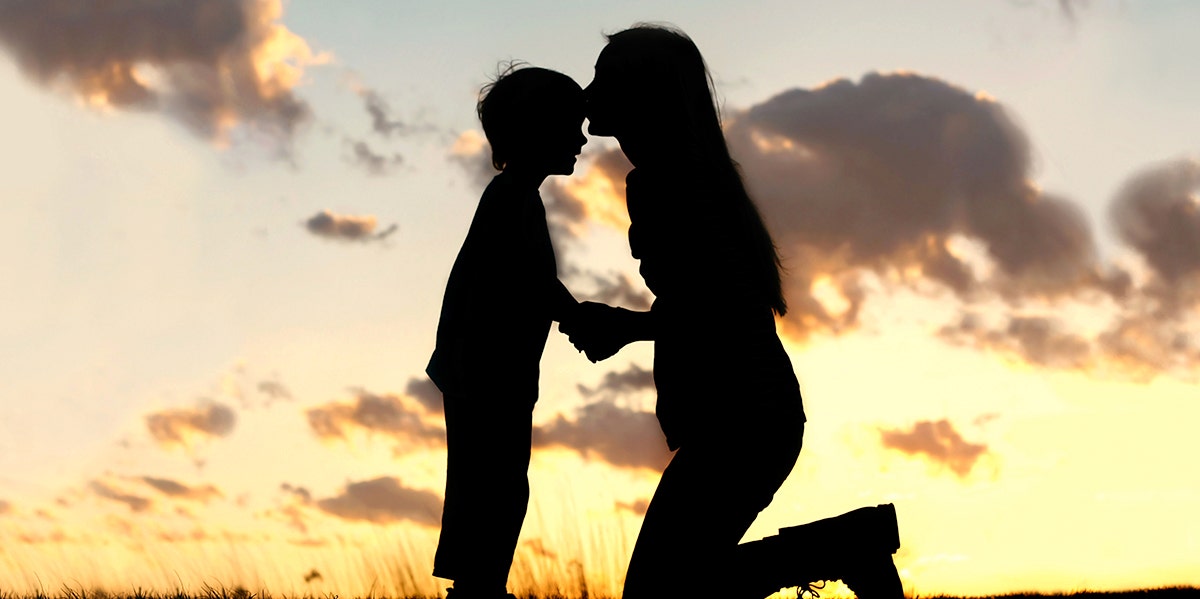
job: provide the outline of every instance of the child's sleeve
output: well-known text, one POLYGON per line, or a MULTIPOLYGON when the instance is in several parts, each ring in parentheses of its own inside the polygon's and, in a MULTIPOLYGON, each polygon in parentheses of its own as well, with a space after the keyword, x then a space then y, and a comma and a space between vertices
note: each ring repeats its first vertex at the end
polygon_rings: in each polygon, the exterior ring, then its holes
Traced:
POLYGON ((559 322, 569 317, 570 313, 577 307, 578 303, 558 277, 557 261, 544 210, 539 200, 532 208, 527 219, 526 239, 530 240, 529 264, 534 266, 536 280, 534 284, 540 302, 552 320, 559 322))

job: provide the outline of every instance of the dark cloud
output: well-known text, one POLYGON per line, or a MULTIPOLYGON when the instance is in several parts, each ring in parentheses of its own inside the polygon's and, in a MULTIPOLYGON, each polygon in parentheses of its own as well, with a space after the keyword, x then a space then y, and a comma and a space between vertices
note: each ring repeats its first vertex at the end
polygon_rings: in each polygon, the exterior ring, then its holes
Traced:
MULTIPOLYGON (((1197 203, 1200 163, 1193 158, 1158 165, 1132 178, 1113 202, 1112 217, 1118 236, 1144 258, 1152 272, 1150 280, 1140 284, 1129 268, 1100 262, 1089 224, 1078 205, 1042 190, 1033 182, 1029 141, 1003 106, 984 93, 969 91, 935 78, 910 73, 868 74, 856 82, 842 78, 811 89, 792 89, 725 119, 729 146, 780 250, 786 271, 785 292, 790 308, 781 330, 796 341, 816 333, 839 334, 857 329, 865 302, 873 295, 906 286, 923 294, 939 288, 969 315, 940 329, 945 340, 1011 355, 1042 367, 1114 372, 1143 379, 1167 372, 1184 377, 1200 363, 1196 329, 1183 318, 1200 304, 1200 210, 1197 203), (1055 312, 1069 302, 1108 309, 1110 324, 1102 333, 1057 318, 1055 312), (986 326, 971 313, 998 306, 1004 317, 986 326)), ((610 214, 624 203, 624 177, 629 167, 618 147, 590 152, 578 175, 548 184, 547 207, 561 240, 573 241, 595 220, 623 231, 626 223, 610 214)), ((616 303, 637 287, 631 278, 601 287, 598 296, 616 303)), ((597 277, 573 265, 567 257, 565 273, 582 288, 597 277)), ((698 287, 721 283, 699 280, 698 287)))
POLYGON ((991 350, 1017 357, 1023 361, 1040 366, 1063 369, 1088 370, 1094 367, 1096 358, 1092 341, 1085 337, 1065 330, 1061 322, 1042 316, 1014 316, 1009 318, 1007 326, 1002 329, 991 329, 984 325, 978 316, 968 313, 962 316, 958 323, 944 326, 939 332, 940 337, 953 343, 991 350))
MULTIPOLYGON (((800 338, 814 331, 843 331, 855 328, 865 293, 858 280, 862 272, 938 281, 961 298, 971 298, 983 282, 953 244, 956 238, 977 240, 998 271, 989 287, 1020 295, 1056 295, 1097 279, 1092 236, 1079 207, 1043 193, 1031 182, 1028 141, 1000 104, 982 94, 972 93, 929 76, 870 73, 857 83, 842 78, 813 89, 793 89, 731 116, 725 131, 730 147, 782 253, 788 273, 786 293, 791 307, 786 330, 800 338), (822 284, 832 289, 845 306, 835 312, 813 290, 822 284)), ((594 190, 600 186, 563 183, 554 189, 559 217, 572 222, 607 213, 601 206, 623 206, 623 178, 629 165, 615 148, 596 154, 581 180, 605 179, 616 192, 602 201, 594 190)))
POLYGON ((153 506, 153 501, 147 498, 122 492, 117 490, 105 483, 98 480, 90 481, 89 488, 96 496, 124 504, 133 512, 141 512, 145 511, 153 506))
POLYGON ((215 498, 223 498, 223 493, 213 485, 206 485, 193 487, 168 479, 145 476, 139 479, 149 486, 166 495, 172 497, 197 501, 206 503, 215 498))
POLYGON ((345 438, 350 431, 357 430, 382 434, 398 442, 398 450, 425 447, 440 447, 445 445, 445 429, 437 423, 427 422, 424 416, 427 411, 410 398, 398 395, 377 395, 362 389, 355 389, 356 398, 349 402, 335 402, 307 410, 306 414, 311 430, 322 439, 345 438))
POLYGON ((582 292, 576 294, 578 299, 603 303, 610 305, 623 307, 633 310, 644 311, 649 310, 653 301, 653 296, 643 284, 626 273, 611 273, 604 275, 589 271, 580 273, 571 277, 573 285, 581 279, 587 281, 586 288, 591 290, 582 292))
POLYGON ((444 406, 442 394, 435 384, 426 376, 411 377, 406 385, 405 394, 414 399, 428 412, 434 414, 442 414, 444 411, 444 406))
POLYGON ((920 421, 914 424, 911 430, 880 430, 882 444, 886 448, 895 450, 910 455, 919 456, 946 467, 960 477, 966 477, 971 471, 979 458, 989 451, 985 444, 975 444, 966 442, 947 419, 937 421, 920 421))
POLYGON ((393 118, 391 109, 387 102, 375 91, 367 88, 360 88, 357 93, 364 101, 365 108, 371 118, 373 131, 385 137, 390 137, 394 134, 401 134, 411 131, 410 127, 402 121, 393 118))
POLYGON ((657 418, 653 413, 622 407, 609 398, 586 405, 576 410, 574 417, 569 419, 561 415, 547 425, 535 427, 532 438, 534 448, 560 447, 574 450, 584 457, 598 459, 618 467, 660 471, 669 460, 669 452, 657 418))
POLYGON ((267 396, 267 400, 263 403, 264 407, 268 407, 273 403, 277 401, 292 401, 293 397, 289 390, 281 383, 277 381, 260 381, 257 386, 257 390, 267 396))
POLYGON ((307 488, 291 485, 287 483, 282 483, 279 489, 287 494, 288 503, 277 509, 268 511, 266 515, 282 520, 290 527, 303 534, 308 534, 309 507, 313 505, 313 496, 307 488))
POLYGON ((468 130, 459 135, 447 156, 449 161, 458 165, 465 171, 472 185, 482 190, 497 173, 491 161, 491 148, 482 133, 472 130, 468 130))
POLYGON ((626 511, 639 516, 644 516, 648 508, 649 500, 640 498, 632 502, 625 502, 619 501, 615 502, 615 508, 619 511, 626 511))
POLYGON ((205 401, 195 408, 169 409, 146 416, 146 422, 149 433, 160 446, 167 447, 174 445, 189 447, 193 439, 211 437, 225 437, 233 431, 236 421, 236 416, 233 410, 225 404, 209 401, 205 401))
POLYGON ((1169 372, 1195 382, 1200 364, 1200 338, 1194 326, 1185 329, 1185 315, 1164 316, 1151 313, 1131 311, 1122 316, 1113 326, 1099 335, 1096 345, 1114 369, 1139 381, 1148 382, 1160 374, 1169 372))
POLYGON ((353 152, 351 162, 364 168, 369 175, 378 176, 389 174, 404 161, 402 154, 394 153, 390 156, 379 153, 372 149, 366 141, 360 140, 347 140, 353 152))
POLYGON ((288 483, 282 483, 280 487, 282 491, 286 492, 304 504, 308 504, 312 502, 312 494, 306 487, 294 486, 288 483))
POLYGON ((310 107, 293 93, 305 66, 319 62, 304 40, 279 23, 283 9, 281 0, 176 0, 99 2, 84 0, 0 0, 0 44, 15 58, 23 73, 41 85, 66 90, 89 105, 127 110, 157 110, 173 116, 198 135, 217 142, 226 142, 233 127, 244 124, 252 133, 276 141, 285 153, 299 127, 310 119, 310 107))
POLYGON ((1098 287, 1116 302, 1106 325, 1098 333, 1077 333, 1053 316, 1009 316, 1006 326, 989 327, 970 312, 957 323, 941 328, 942 337, 951 341, 1019 356, 1031 363, 1047 367, 1079 369, 1146 382, 1164 373, 1190 380, 1195 379, 1200 360, 1200 340, 1193 315, 1200 302, 1200 206, 1196 198, 1200 188, 1200 163, 1192 158, 1156 164, 1132 176, 1120 189, 1110 207, 1111 225, 1122 241, 1143 259, 1146 273, 1136 282, 1127 270, 1111 267, 1098 287))
POLYGON ((644 369, 636 364, 631 364, 626 371, 611 371, 606 373, 599 384, 594 387, 588 387, 578 383, 577 388, 584 397, 591 398, 596 396, 611 397, 655 389, 652 370, 644 369))
POLYGON ((358 216, 335 214, 327 209, 307 219, 305 225, 308 231, 317 236, 344 241, 373 241, 385 239, 399 228, 395 223, 378 233, 375 233, 377 217, 369 215, 358 216))
POLYGON ((1141 254, 1157 276, 1164 282, 1173 285, 1200 274, 1200 159, 1185 159, 1153 166, 1133 176, 1120 190, 1110 208, 1110 216, 1113 227, 1122 240, 1141 254))
POLYGON ((325 512, 346 520, 364 521, 379 524, 387 524, 407 521, 430 527, 439 527, 442 501, 438 495, 429 491, 404 487, 399 479, 392 477, 381 477, 376 479, 348 484, 341 494, 334 497, 318 500, 316 506, 325 512))
MULTIPOLYGON (((785 92, 737 116, 727 130, 732 150, 742 164, 748 184, 793 270, 791 297, 811 297, 811 284, 819 274, 840 275, 853 268, 902 273, 914 270, 967 298, 979 283, 969 265, 953 252, 952 238, 957 235, 980 241, 1005 287, 1024 295, 1043 295, 1069 291, 1094 278, 1095 262, 1092 234, 1079 207, 1043 193, 1031 182, 1028 140, 997 101, 927 76, 870 73, 856 83, 843 78, 811 90, 797 89, 785 92)), ((799 326, 836 320, 802 300, 792 323, 799 326)))

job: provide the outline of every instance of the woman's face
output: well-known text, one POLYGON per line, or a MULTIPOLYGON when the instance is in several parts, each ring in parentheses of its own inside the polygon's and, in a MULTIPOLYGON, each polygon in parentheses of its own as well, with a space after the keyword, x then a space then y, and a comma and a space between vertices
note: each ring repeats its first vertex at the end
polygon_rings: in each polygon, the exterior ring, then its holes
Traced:
POLYGON ((595 73, 592 82, 584 89, 587 103, 588 133, 598 136, 616 136, 628 118, 628 113, 625 92, 622 88, 623 70, 610 44, 602 50, 595 64, 595 73))

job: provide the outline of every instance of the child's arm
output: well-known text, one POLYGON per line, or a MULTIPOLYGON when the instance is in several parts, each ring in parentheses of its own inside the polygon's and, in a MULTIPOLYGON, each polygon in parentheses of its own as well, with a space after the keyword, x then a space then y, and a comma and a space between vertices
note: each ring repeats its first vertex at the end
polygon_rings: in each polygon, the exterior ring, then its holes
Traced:
POLYGON ((560 280, 556 276, 551 283, 548 291, 549 299, 549 310, 552 320, 560 323, 569 320, 573 318, 578 307, 579 303, 560 280))
POLYGON ((578 306, 576 320, 567 324, 560 324, 560 330, 568 335, 572 343, 594 363, 612 356, 627 344, 637 341, 654 340, 656 336, 656 319, 653 312, 635 311, 593 302, 584 302, 578 306))

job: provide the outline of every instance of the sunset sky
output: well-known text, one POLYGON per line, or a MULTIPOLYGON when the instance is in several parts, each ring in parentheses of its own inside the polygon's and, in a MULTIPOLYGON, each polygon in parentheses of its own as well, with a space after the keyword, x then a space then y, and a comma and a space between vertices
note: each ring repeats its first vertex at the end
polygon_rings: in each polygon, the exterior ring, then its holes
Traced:
MULTIPOLYGON (((1200 65, 1195 58, 1200 2, 1106 0, 643 2, 281 2, 277 0, 0 0, 0 221, 0 381, 0 591, 244 586, 278 593, 437 594, 446 583, 429 576, 439 523, 445 458, 440 395, 424 376, 447 275, 492 167, 473 111, 479 87, 511 58, 558 70, 587 85, 604 36, 641 21, 670 22, 693 36, 708 62, 721 99, 727 138, 784 257, 790 313, 778 323, 802 386, 809 421, 800 463, 745 539, 866 505, 896 504, 903 546, 895 558, 908 592, 929 595, 1200 585, 1200 65)), ((516 591, 615 594, 667 452, 653 415, 652 346, 642 343, 593 365, 552 329, 543 362, 531 474, 533 496, 509 586, 516 591)), ((543 189, 563 280, 576 296, 645 310, 651 301, 626 246, 622 156, 612 139, 590 138, 574 176, 549 179, 543 189)))

